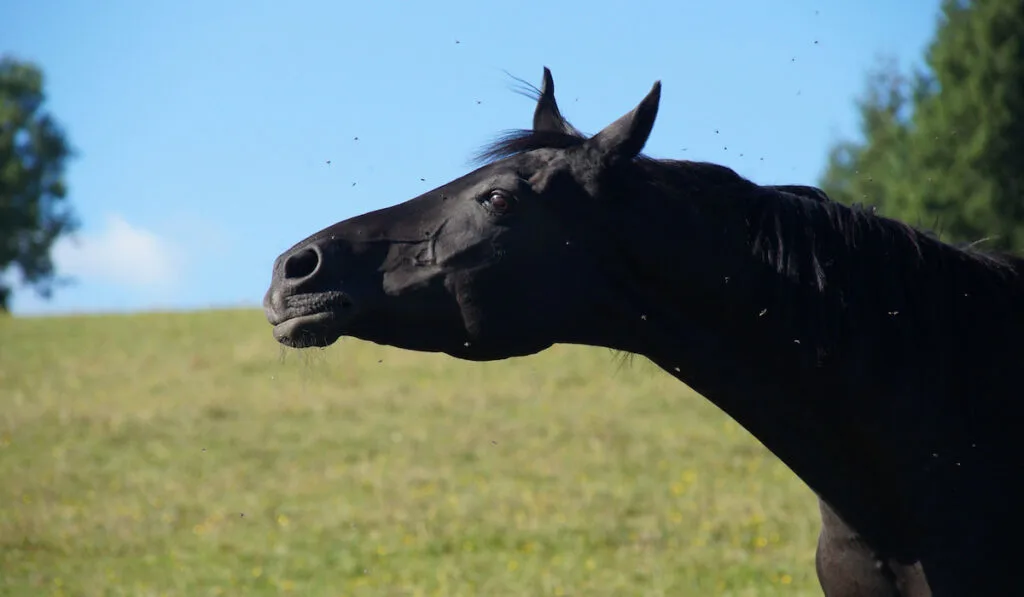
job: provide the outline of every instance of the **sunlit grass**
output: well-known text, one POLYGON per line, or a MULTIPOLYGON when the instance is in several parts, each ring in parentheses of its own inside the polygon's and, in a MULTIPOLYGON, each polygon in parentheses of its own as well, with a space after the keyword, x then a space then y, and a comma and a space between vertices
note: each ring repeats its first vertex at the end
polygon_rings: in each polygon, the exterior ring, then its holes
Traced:
POLYGON ((812 568, 818 509, 810 491, 736 423, 641 358, 620 366, 608 350, 558 346, 538 356, 493 363, 464 363, 442 355, 415 354, 346 339, 328 350, 299 353, 278 348, 258 311, 212 311, 203 313, 40 319, 0 319, 0 595, 424 595, 453 596, 626 595, 820 595, 812 568))

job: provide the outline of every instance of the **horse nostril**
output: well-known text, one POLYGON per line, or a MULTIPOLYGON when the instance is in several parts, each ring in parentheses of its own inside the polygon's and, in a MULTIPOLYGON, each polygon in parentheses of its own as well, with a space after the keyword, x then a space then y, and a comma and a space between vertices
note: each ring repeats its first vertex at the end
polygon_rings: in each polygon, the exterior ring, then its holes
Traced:
POLYGON ((320 260, 319 253, 308 248, 289 256, 284 265, 284 275, 286 279, 301 279, 310 276, 317 269, 320 260))

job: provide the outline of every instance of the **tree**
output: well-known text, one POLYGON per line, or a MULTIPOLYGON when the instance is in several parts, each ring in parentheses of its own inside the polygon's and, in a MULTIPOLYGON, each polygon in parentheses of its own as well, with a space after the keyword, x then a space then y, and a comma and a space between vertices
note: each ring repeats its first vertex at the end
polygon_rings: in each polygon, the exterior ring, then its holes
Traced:
POLYGON ((847 203, 860 202, 877 206, 882 213, 917 225, 938 226, 943 236, 954 242, 971 242, 984 238, 992 248, 1020 251, 1024 248, 1024 3, 1019 0, 944 0, 936 34, 925 56, 926 68, 906 77, 890 65, 871 74, 866 95, 859 103, 863 141, 843 141, 832 148, 820 185, 831 197, 847 203))
MULTIPOLYGON (((78 223, 66 199, 67 190, 64 180, 65 163, 73 153, 60 128, 52 116, 42 110, 45 99, 43 74, 36 65, 9 57, 0 57, 0 273, 9 273, 13 267, 19 270, 22 284, 35 289, 40 296, 49 298, 57 281, 50 253, 53 244, 59 237, 77 230, 78 223)), ((0 312, 6 312, 12 291, 10 276, 0 280, 0 312)))

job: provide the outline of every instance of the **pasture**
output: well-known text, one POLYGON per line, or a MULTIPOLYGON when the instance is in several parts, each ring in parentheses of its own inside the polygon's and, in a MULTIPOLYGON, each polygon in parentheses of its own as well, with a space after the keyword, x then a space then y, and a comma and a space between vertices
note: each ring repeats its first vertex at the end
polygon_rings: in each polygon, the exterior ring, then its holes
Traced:
POLYGON ((714 407, 640 357, 624 364, 605 349, 558 346, 534 357, 472 364, 441 355, 418 354, 345 339, 328 349, 296 352, 278 346, 258 309, 185 313, 0 320, 0 596, 168 595, 433 596, 821 595, 812 564, 819 518, 814 495, 746 432, 714 407))

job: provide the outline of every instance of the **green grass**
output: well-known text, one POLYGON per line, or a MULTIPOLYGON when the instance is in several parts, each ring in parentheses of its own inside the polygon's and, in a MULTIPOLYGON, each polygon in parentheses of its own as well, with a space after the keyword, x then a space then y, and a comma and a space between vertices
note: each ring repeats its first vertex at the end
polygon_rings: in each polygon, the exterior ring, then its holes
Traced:
POLYGON ((344 340, 327 350, 289 352, 276 345, 260 312, 244 311, 0 320, 0 595, 230 595, 389 596, 820 595, 812 567, 818 512, 813 494, 751 436, 710 404, 641 358, 621 366, 607 350, 559 346, 535 357, 480 364, 344 340))

